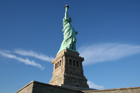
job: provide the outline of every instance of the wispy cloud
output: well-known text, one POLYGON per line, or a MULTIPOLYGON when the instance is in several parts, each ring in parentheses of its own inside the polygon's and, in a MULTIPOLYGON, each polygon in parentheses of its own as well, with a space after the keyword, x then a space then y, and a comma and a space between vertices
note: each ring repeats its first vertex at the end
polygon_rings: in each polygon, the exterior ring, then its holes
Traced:
POLYGON ((93 64, 99 62, 112 61, 128 56, 138 53, 140 53, 140 46, 136 45, 123 44, 111 43, 107 43, 105 44, 89 45, 85 45, 79 48, 78 51, 81 53, 79 54, 85 58, 85 60, 83 64, 86 65, 93 64))
POLYGON ((0 51, 0 55, 4 57, 10 58, 11 59, 15 59, 21 62, 22 62, 27 65, 31 65, 39 68, 42 70, 45 68, 43 67, 39 64, 35 62, 32 60, 32 61, 28 59, 29 58, 24 59, 20 57, 15 56, 15 55, 9 53, 11 52, 8 51, 0 51))
POLYGON ((90 88, 97 89, 104 89, 104 86, 100 85, 97 85, 90 81, 87 81, 88 84, 90 88))
POLYGON ((40 54, 34 51, 30 51, 32 50, 28 51, 19 49, 17 50, 16 50, 13 52, 23 56, 28 56, 36 58, 44 61, 51 62, 54 58, 53 57, 49 57, 40 53, 40 54))

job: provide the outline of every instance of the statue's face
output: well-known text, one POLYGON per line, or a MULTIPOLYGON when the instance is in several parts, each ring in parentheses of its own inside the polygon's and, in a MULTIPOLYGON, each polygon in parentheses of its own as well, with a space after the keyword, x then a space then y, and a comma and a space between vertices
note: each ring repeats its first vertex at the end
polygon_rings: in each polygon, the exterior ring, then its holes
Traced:
POLYGON ((71 18, 70 17, 67 19, 69 23, 71 22, 71 18))

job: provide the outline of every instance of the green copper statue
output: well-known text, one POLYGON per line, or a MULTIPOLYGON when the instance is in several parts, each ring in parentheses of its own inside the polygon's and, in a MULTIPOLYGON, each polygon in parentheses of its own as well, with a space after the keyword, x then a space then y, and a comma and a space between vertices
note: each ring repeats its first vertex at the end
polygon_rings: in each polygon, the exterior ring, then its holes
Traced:
POLYGON ((72 50, 73 51, 77 52, 76 49, 76 34, 77 36, 78 32, 76 32, 70 23, 71 23, 71 19, 72 18, 68 17, 68 10, 69 6, 67 4, 65 7, 65 17, 63 19, 63 30, 62 30, 64 33, 63 32, 64 38, 59 51, 58 52, 58 53, 62 51, 64 49, 72 50))

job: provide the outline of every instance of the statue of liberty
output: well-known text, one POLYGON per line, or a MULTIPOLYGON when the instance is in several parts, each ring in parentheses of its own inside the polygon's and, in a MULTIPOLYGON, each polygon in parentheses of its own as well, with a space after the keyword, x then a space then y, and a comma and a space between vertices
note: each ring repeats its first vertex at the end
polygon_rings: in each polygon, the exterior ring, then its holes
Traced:
POLYGON ((78 32, 76 32, 70 23, 71 23, 71 19, 72 18, 68 17, 68 10, 69 6, 67 4, 65 7, 65 15, 63 19, 63 31, 62 29, 64 37, 64 38, 59 51, 58 52, 58 53, 65 49, 71 50, 77 52, 76 49, 76 34, 77 36, 78 32))

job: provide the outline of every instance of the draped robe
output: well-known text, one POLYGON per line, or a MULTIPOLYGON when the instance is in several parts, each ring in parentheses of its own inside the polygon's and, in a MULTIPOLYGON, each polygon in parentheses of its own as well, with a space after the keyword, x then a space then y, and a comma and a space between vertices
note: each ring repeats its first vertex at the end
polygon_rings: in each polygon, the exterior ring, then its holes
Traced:
POLYGON ((60 51, 59 49, 58 53, 65 49, 67 49, 77 52, 76 49, 76 35, 79 33, 75 31, 71 24, 70 25, 71 19, 69 18, 63 18, 63 31, 62 29, 64 37, 62 44, 61 42, 61 44, 60 51))

